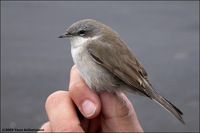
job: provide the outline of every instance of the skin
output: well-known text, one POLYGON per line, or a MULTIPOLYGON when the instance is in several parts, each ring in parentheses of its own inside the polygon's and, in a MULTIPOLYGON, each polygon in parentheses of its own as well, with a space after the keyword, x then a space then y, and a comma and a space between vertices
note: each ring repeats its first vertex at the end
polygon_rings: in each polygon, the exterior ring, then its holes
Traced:
POLYGON ((127 98, 122 92, 115 94, 104 92, 98 94, 90 90, 90 89, 86 84, 79 74, 77 69, 74 65, 71 70, 70 76, 70 80, 69 91, 59 91, 55 92, 48 97, 46 101, 46 105, 45 106, 49 121, 45 123, 41 126, 41 129, 44 129, 44 132, 85 132, 83 131, 90 132, 96 132, 100 131, 105 132, 144 132, 140 125, 133 107, 131 103, 127 98), (81 114, 88 119, 79 119, 76 112, 76 106, 80 110, 81 114))

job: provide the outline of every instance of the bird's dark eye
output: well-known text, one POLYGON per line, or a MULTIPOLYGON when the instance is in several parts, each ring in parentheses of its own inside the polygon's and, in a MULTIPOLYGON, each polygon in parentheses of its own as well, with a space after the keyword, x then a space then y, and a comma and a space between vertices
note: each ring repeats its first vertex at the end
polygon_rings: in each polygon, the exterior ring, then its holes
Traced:
POLYGON ((80 30, 78 33, 81 35, 83 35, 85 32, 85 30, 80 30))

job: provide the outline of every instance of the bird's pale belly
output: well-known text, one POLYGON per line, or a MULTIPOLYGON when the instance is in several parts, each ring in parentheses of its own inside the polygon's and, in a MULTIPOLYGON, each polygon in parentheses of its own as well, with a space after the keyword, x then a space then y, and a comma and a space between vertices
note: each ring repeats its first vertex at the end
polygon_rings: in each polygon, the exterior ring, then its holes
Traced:
POLYGON ((88 52, 81 47, 77 47, 76 49, 72 48, 71 53, 72 51, 72 56, 75 64, 78 69, 81 76, 85 81, 88 86, 93 90, 97 92, 98 92, 102 91, 106 89, 108 91, 110 90, 111 92, 116 90, 119 84, 119 81, 117 81, 116 77, 111 73, 103 67, 95 62, 91 57, 88 52))

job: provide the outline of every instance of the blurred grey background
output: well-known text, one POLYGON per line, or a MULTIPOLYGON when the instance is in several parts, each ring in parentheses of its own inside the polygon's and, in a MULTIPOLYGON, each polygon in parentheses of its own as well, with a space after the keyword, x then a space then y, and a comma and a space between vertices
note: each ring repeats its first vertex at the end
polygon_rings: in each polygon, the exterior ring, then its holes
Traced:
POLYGON ((182 125, 169 113, 153 101, 133 94, 126 94, 132 102, 144 131, 199 131, 199 31, 199 1, 184 2, 182 1, 170 2, 161 2, 157 1, 153 2, 137 1, 121 2, 107 1, 97 2, 82 2, 78 1, 74 2, 69 1, 65 2, 43 1, 27 2, 23 1, 9 2, 3 1, 1 4, 1 59, 2 66, 1 71, 1 128, 39 128, 42 124, 48 120, 45 110, 45 102, 47 97, 52 93, 58 90, 68 90, 69 75, 73 62, 71 57, 69 40, 65 39, 58 39, 58 36, 64 32, 73 23, 82 19, 89 18, 97 20, 109 26, 118 32, 134 53, 136 57, 142 64, 149 74, 149 79, 156 90, 183 111, 183 115, 186 125, 182 125))

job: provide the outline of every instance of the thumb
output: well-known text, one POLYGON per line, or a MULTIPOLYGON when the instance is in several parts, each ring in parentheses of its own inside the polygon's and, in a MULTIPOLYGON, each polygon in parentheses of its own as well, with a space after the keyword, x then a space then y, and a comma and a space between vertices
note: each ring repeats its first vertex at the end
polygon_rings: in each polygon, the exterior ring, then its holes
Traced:
POLYGON ((132 105, 130 102, 124 94, 125 93, 112 94, 114 93, 112 93, 103 92, 99 94, 101 101, 102 110, 101 123, 102 128, 101 126, 103 132, 131 132, 143 132, 143 131, 138 121, 136 114, 132 105))

